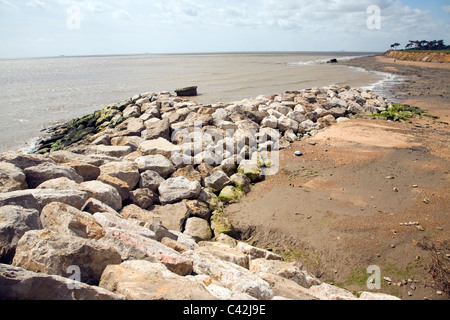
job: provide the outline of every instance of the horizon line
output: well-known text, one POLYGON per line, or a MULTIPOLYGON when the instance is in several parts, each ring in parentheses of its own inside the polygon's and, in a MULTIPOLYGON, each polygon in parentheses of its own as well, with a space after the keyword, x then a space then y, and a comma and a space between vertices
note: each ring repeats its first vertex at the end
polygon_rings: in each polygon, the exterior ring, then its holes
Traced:
POLYGON ((132 56, 160 55, 207 55, 246 54, 289 54, 312 53, 329 53, 342 54, 347 53, 354 54, 358 53, 371 54, 381 54, 386 51, 347 51, 343 50, 335 51, 325 51, 321 50, 317 51, 305 50, 307 51, 216 51, 194 52, 171 52, 151 53, 147 52, 141 53, 132 53, 110 54, 96 54, 74 55, 45 56, 12 57, 8 57, 0 58, 0 60, 12 60, 35 59, 67 58, 79 58, 102 57, 109 57, 132 56))

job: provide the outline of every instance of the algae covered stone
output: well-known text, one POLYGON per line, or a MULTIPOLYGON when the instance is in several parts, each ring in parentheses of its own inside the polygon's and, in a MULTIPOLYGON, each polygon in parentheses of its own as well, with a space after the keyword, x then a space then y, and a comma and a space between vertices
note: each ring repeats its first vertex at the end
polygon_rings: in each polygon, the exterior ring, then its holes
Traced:
POLYGON ((233 203, 239 201, 242 196, 244 196, 245 193, 235 187, 231 186, 228 186, 223 189, 222 190, 219 195, 219 200, 226 204, 227 203, 233 203))
POLYGON ((233 227, 231 223, 227 218, 223 216, 223 212, 222 212, 218 210, 214 211, 211 217, 211 228, 214 232, 214 236, 217 237, 221 234, 226 234, 224 235, 232 236, 234 235, 234 231, 233 227))
POLYGON ((262 172, 260 166, 257 161, 247 160, 242 160, 238 168, 238 172, 243 174, 249 178, 252 182, 258 181, 262 179, 262 172))

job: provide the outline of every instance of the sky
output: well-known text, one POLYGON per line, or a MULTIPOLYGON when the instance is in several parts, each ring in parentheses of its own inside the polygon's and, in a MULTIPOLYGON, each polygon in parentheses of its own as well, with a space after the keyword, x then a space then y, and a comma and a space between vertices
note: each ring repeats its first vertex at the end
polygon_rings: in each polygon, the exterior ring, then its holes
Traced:
POLYGON ((450 46, 450 0, 265 0, 41 0, 0 0, 0 58, 44 57, 55 56, 161 53, 234 52, 273 51, 333 51, 380 52, 388 50, 391 44, 398 42, 401 49, 411 40, 443 40, 450 46))

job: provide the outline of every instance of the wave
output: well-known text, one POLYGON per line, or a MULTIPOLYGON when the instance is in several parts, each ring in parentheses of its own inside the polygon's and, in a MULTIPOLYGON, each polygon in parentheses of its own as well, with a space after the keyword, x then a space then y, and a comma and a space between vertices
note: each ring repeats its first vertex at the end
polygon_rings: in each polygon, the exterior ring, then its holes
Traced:
MULTIPOLYGON (((298 66, 315 65, 326 64, 332 59, 328 58, 330 59, 319 59, 306 61, 294 62, 287 63, 287 65, 298 66)), ((336 59, 339 61, 347 61, 359 58, 370 56, 371 55, 360 55, 358 56, 346 56, 338 58, 336 59)))
POLYGON ((382 79, 370 85, 361 87, 361 89, 367 90, 379 95, 383 96, 392 100, 403 100, 393 92, 393 88, 406 81, 410 79, 410 77, 393 74, 384 72, 367 70, 363 68, 357 67, 349 66, 349 68, 358 72, 363 72, 373 74, 381 78, 382 79))

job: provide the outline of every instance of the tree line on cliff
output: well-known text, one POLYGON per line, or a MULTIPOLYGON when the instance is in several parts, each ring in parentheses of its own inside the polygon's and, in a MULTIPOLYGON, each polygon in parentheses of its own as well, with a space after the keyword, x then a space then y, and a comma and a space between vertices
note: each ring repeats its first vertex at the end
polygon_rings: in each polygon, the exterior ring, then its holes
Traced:
MULTIPOLYGON (((429 41, 425 40, 409 40, 409 42, 405 47, 406 50, 450 50, 450 46, 446 46, 444 42, 444 40, 433 40, 429 41)), ((391 45, 391 49, 395 49, 401 45, 402 44, 396 43, 395 43, 391 45)))

